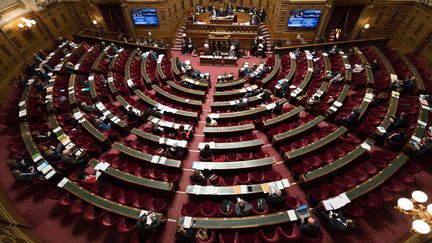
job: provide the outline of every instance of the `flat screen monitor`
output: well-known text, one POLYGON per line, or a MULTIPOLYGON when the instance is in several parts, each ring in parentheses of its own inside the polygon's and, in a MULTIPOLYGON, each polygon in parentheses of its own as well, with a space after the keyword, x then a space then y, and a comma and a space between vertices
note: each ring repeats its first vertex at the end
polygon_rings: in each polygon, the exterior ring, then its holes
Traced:
POLYGON ((132 8, 131 11, 132 18, 135 25, 155 26, 159 25, 159 22, 157 12, 155 8, 132 8))
POLYGON ((320 18, 321 12, 321 10, 291 10, 290 12, 290 16, 288 22, 288 27, 291 28, 316 28, 318 24, 320 18))

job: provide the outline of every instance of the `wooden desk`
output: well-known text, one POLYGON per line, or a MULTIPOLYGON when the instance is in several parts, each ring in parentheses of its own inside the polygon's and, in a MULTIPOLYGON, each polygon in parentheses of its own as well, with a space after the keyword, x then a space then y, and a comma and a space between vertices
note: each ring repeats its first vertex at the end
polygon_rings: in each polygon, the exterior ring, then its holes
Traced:
MULTIPOLYGON (((78 121, 84 129, 85 130, 100 142, 102 143, 106 143, 110 144, 111 142, 107 136, 105 135, 91 124, 83 114, 83 117, 78 121)), ((79 108, 75 108, 71 111, 73 111, 73 113, 82 113, 80 109, 79 108)))
MULTIPOLYGON (((129 218, 134 219, 138 219, 141 213, 147 211, 120 204, 117 202, 111 201, 97 195, 81 187, 73 182, 69 181, 62 187, 70 193, 84 201, 88 202, 90 204, 109 212, 129 218)), ((162 219, 163 215, 159 213, 154 213, 159 220, 162 219)))
POLYGON ((305 90, 309 83, 311 79, 313 70, 313 58, 312 54, 308 53, 307 54, 307 62, 308 68, 304 79, 300 85, 293 91, 291 92, 290 96, 293 98, 297 98, 300 93, 303 93, 304 89, 305 90))
POLYGON ((337 98, 329 108, 326 112, 326 115, 329 116, 334 114, 338 112, 340 107, 342 107, 345 100, 350 90, 351 86, 346 84, 345 84, 341 92, 337 98))
POLYGON ((209 86, 210 86, 208 82, 204 82, 190 78, 190 77, 183 76, 182 79, 182 80, 187 82, 200 89, 201 90, 208 90, 209 86))
POLYGON ((221 75, 217 76, 217 82, 221 82, 232 81, 234 78, 234 73, 228 73, 221 75))
POLYGON ((254 168, 273 165, 276 161, 274 157, 265 157, 267 158, 248 160, 242 161, 222 162, 224 163, 216 162, 206 162, 194 161, 192 165, 192 168, 196 170, 203 170, 207 169, 212 170, 228 170, 254 168))
MULTIPOLYGON (((380 125, 382 127, 386 130, 390 127, 391 123, 392 123, 390 119, 391 117, 396 115, 397 107, 398 109, 399 97, 399 93, 394 91, 393 90, 392 95, 390 100, 390 104, 387 112, 386 115, 382 121, 380 125)), ((374 133, 379 136, 383 136, 385 134, 383 133, 377 129, 376 129, 374 133)))
POLYGON ((236 67, 237 65, 237 60, 236 56, 235 58, 228 57, 224 57, 223 60, 223 65, 225 66, 229 66, 236 67))
POLYGON ((352 79, 352 73, 351 66, 348 59, 347 55, 345 55, 345 53, 341 51, 339 53, 345 66, 345 78, 347 83, 351 83, 352 79))
POLYGON ((200 56, 200 65, 207 66, 213 66, 214 64, 214 57, 212 56, 200 56))
POLYGON ((169 86, 171 88, 182 94, 201 99, 204 99, 206 93, 203 91, 192 89, 190 89, 180 85, 173 81, 167 81, 167 83, 169 86))
POLYGON ((209 20, 210 24, 221 25, 232 25, 233 23, 233 19, 231 18, 216 18, 210 17, 209 20))
MULTIPOLYGON (((219 120, 230 121, 241 120, 254 118, 265 113, 270 111, 273 108, 269 109, 268 108, 272 105, 276 103, 277 102, 264 106, 262 106, 258 108, 245 110, 243 111, 225 113, 215 114, 210 114, 212 117, 216 116, 215 119, 219 120)), ((283 105, 283 104, 288 101, 284 98, 283 98, 278 101, 278 104, 283 105)))
POLYGON ((131 132, 131 133, 136 135, 138 137, 148 141, 154 143, 158 145, 162 145, 165 144, 169 146, 174 146, 172 145, 176 144, 180 147, 185 148, 187 148, 187 141, 185 140, 178 140, 170 139, 165 137, 161 137, 150 133, 148 133, 136 128, 133 128, 131 132))
POLYGON ((409 161, 409 157, 403 153, 398 153, 400 154, 383 169, 378 173, 364 182, 351 189, 346 192, 346 194, 351 201, 364 195, 370 192, 381 185, 389 179, 405 165, 409 161))
POLYGON ((305 109, 301 106, 300 106, 288 112, 278 116, 274 118, 268 119, 263 121, 264 127, 265 129, 269 129, 280 124, 281 123, 285 122, 291 118, 297 116, 299 113, 305 109))
POLYGON ((270 82, 271 81, 275 78, 276 78, 278 73, 279 73, 280 65, 280 59, 279 54, 276 54, 275 57, 275 64, 273 68, 272 69, 271 73, 265 77, 265 78, 261 80, 261 82, 263 85, 263 86, 270 82))
POLYGON ((116 142, 112 144, 112 148, 117 150, 126 155, 136 158, 143 161, 151 163, 169 167, 180 168, 181 162, 180 160, 176 160, 170 159, 163 157, 147 154, 124 145, 117 142, 116 142))
POLYGON ((117 95, 118 93, 118 91, 114 83, 114 79, 112 71, 111 70, 108 74, 107 82, 111 93, 114 95, 117 95))
POLYGON ((429 111, 423 107, 421 106, 418 108, 420 109, 417 122, 416 127, 413 133, 409 143, 405 146, 405 149, 409 148, 410 149, 413 151, 416 151, 416 149, 414 145, 413 146, 413 142, 417 142, 418 144, 418 139, 422 139, 424 138, 424 134, 426 130, 427 124, 428 123, 429 111), (426 123, 426 127, 425 125, 426 123))
POLYGON ((160 88, 156 85, 152 85, 152 88, 156 93, 157 94, 162 97, 169 101, 174 102, 174 104, 184 106, 193 107, 193 108, 201 110, 202 106, 202 102, 197 100, 193 100, 187 99, 173 95, 160 88))
POLYGON ((253 106, 261 102, 261 95, 257 95, 248 98, 238 99, 240 100, 224 101, 213 101, 211 104, 211 110, 213 111, 218 110, 222 110, 233 109, 236 105, 236 104, 242 102, 240 101, 244 101, 247 102, 247 106, 253 106))
POLYGON ((162 81, 166 81, 167 79, 167 78, 164 72, 163 71, 162 64, 163 60, 165 57, 166 56, 162 55, 162 59, 157 61, 157 72, 159 77, 162 81))
POLYGON ((146 67, 148 59, 148 55, 146 56, 142 59, 141 66, 141 73, 144 80, 147 85, 151 86, 153 83, 147 73, 146 67))
POLYGON ((323 116, 317 116, 317 117, 301 126, 299 126, 295 128, 282 133, 277 134, 273 136, 272 141, 273 144, 277 144, 287 140, 305 132, 315 127, 325 119, 323 116))
POLYGON ((94 73, 90 74, 88 79, 89 91, 91 97, 93 101, 97 101, 99 99, 98 96, 95 83, 94 78, 94 74, 92 74, 94 73))
POLYGON ((179 68, 177 64, 179 59, 178 57, 173 57, 171 60, 171 67, 174 74, 175 78, 180 79, 181 77, 181 70, 180 72, 179 68))
POLYGON ((108 110, 102 102, 98 101, 95 104, 96 108, 106 117, 113 123, 119 127, 127 131, 129 131, 129 129, 128 124, 115 115, 109 110, 108 110))
POLYGON ((369 97, 373 97, 373 91, 375 91, 371 88, 367 88, 366 91, 364 98, 358 109, 359 113, 358 121, 359 120, 360 120, 367 111, 371 102, 371 99, 370 101, 369 97))
MULTIPOLYGON (((293 77, 296 70, 296 59, 295 55, 291 55, 293 56, 290 56, 290 60, 291 64, 290 65, 290 69, 286 77, 284 78, 287 79, 289 81, 290 81, 292 77, 293 77)), ((283 62, 282 65, 284 65, 283 62)))
POLYGON ((186 191, 187 194, 195 195, 220 196, 245 195, 256 194, 263 194, 268 193, 271 185, 276 185, 276 183, 280 183, 283 188, 289 188, 290 185, 287 179, 273 182, 258 184, 247 185, 227 186, 211 186, 189 185, 187 186, 186 191), (287 184, 282 184, 284 180, 287 184))
POLYGON ((248 91, 252 91, 258 88, 258 86, 257 85, 253 85, 244 88, 227 91, 216 91, 213 96, 213 99, 216 100, 224 100, 236 98, 240 98, 244 96, 248 91))
POLYGON ((302 156, 325 146, 334 141, 344 134, 348 129, 342 126, 330 134, 323 138, 317 141, 307 145, 301 148, 291 151, 285 153, 284 158, 287 160, 291 160, 298 157, 302 156))
MULTIPOLYGON (((114 168, 110 166, 104 171, 102 172, 110 176, 118 179, 122 181, 130 183, 135 185, 142 186, 147 188, 151 188, 159 190, 169 191, 173 191, 175 186, 171 183, 149 179, 133 175, 114 168)), ((91 159, 88 163, 89 166, 95 167, 100 161, 96 159, 91 159)))
POLYGON ((93 63, 92 68, 92 72, 96 72, 99 66, 99 64, 104 57, 106 56, 106 52, 105 50, 101 50, 101 51, 98 56, 93 63))
POLYGON ((76 107, 78 105, 77 102, 75 94, 75 88, 76 74, 72 74, 70 77, 68 87, 68 92, 69 102, 71 106, 72 107, 76 107))
POLYGON ((354 47, 354 51, 355 50, 357 55, 365 66, 367 81, 367 83, 369 87, 373 86, 374 82, 374 78, 373 73, 369 65, 370 65, 367 59, 363 54, 359 48, 358 47, 354 47))
MULTIPOLYGON (((170 109, 173 110, 172 112, 168 111, 165 112, 171 113, 174 115, 184 118, 189 119, 196 121, 198 118, 198 113, 194 112, 185 111, 174 109, 170 109)), ((139 90, 134 90, 135 94, 143 100, 147 104, 155 107, 159 105, 160 104, 151 99, 145 95, 139 90)))
POLYGON ((410 70, 414 75, 416 79, 417 89, 417 90, 422 92, 422 93, 426 91, 426 86, 425 88, 424 82, 420 74, 415 66, 403 53, 399 53, 400 56, 402 60, 403 60, 410 70))
POLYGON ((125 50, 123 49, 121 50, 113 56, 113 58, 110 63, 109 70, 112 70, 110 71, 114 70, 115 64, 117 61, 118 56, 125 50))
MULTIPOLYGON (((271 226, 290 222, 294 221, 290 217, 287 212, 279 212, 270 214, 253 216, 241 217, 217 218, 192 217, 192 228, 198 229, 202 228, 211 229, 231 229, 254 228, 260 227, 271 226)), ((177 226, 180 226, 184 224, 185 217, 182 217, 177 220, 177 226)), ((294 210, 295 214, 297 219, 299 218, 299 214, 294 210)))
POLYGON ((264 143, 262 139, 255 139, 257 140, 253 140, 238 142, 217 143, 209 143, 203 142, 199 143, 199 149, 205 148, 203 147, 207 144, 211 145, 210 146, 210 149, 214 152, 228 152, 234 150, 237 152, 240 151, 250 151, 254 149, 260 148, 264 143))
POLYGON ((220 82, 215 84, 216 91, 220 91, 242 87, 247 80, 245 79, 239 79, 237 80, 225 82, 220 82))
POLYGON ((251 133, 255 128, 253 124, 247 124, 243 125, 236 126, 218 127, 204 127, 204 128, 203 132, 205 136, 218 136, 224 134, 236 135, 240 134, 251 133))
MULTIPOLYGON (((320 167, 301 175, 300 180, 304 182, 308 182, 321 178, 330 174, 342 168, 343 167, 347 166, 354 161, 359 158, 367 152, 368 151, 361 146, 363 145, 358 145, 355 149, 351 151, 344 156, 332 162, 333 163, 326 164, 320 167)), ((371 140, 368 139, 364 142, 371 146, 375 143, 371 140)))

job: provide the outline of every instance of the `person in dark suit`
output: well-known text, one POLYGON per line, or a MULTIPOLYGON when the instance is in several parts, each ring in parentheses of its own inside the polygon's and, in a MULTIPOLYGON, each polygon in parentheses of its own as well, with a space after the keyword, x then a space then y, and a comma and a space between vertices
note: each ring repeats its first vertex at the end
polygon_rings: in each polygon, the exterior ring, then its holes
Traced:
POLYGON ((136 227, 138 239, 140 243, 145 243, 150 237, 152 233, 155 233, 162 223, 162 221, 157 219, 153 213, 149 212, 147 212, 147 214, 142 215, 138 220, 136 224, 136 227))
POLYGON ((342 212, 341 210, 337 210, 333 211, 334 210, 326 212, 327 211, 320 211, 316 212, 317 216, 322 220, 329 224, 332 228, 339 232, 348 234, 352 233, 355 226, 356 226, 354 221, 345 217, 342 212))
POLYGON ((191 182, 198 185, 205 185, 207 183, 207 179, 202 172, 203 171, 197 170, 196 169, 190 177, 191 182))
POLYGON ((259 15, 261 19, 261 21, 265 21, 266 15, 266 11, 263 6, 260 8, 259 15))
POLYGON ((266 202, 269 206, 275 209, 281 209, 285 207, 285 197, 282 196, 282 194, 281 190, 277 189, 272 194, 267 197, 266 202))
POLYGON ((207 11, 211 13, 212 13, 214 8, 212 4, 213 3, 209 3, 208 8, 207 6, 207 11))
POLYGON ((220 7, 217 14, 218 17, 224 17, 225 16, 225 12, 223 8, 224 7, 220 7))
POLYGON ((203 149, 200 150, 200 156, 201 158, 206 160, 211 159, 212 155, 213 157, 209 144, 206 144, 203 149))
POLYGON ((124 113, 128 116, 128 120, 131 122, 137 122, 140 118, 136 112, 132 110, 134 109, 131 107, 129 107, 127 111, 124 113))
POLYGON ((302 234, 307 237, 310 238, 315 239, 313 238, 318 238, 320 233, 319 224, 314 218, 310 217, 308 217, 303 220, 299 227, 302 234))
POLYGON ((176 230, 176 242, 181 243, 189 243, 194 242, 195 233, 194 232, 193 228, 184 228, 183 226, 179 226, 176 230))
POLYGON ((397 129, 403 128, 407 128, 409 127, 409 123, 408 116, 405 112, 403 112, 399 115, 401 116, 391 117, 390 116, 390 121, 392 122, 388 130, 388 132, 391 132, 397 129))
POLYGON ((349 129, 350 130, 354 129, 355 124, 357 123, 358 118, 360 114, 359 110, 356 108, 351 112, 349 116, 343 119, 336 120, 335 123, 338 125, 342 125, 349 129))
POLYGON ((251 210, 252 210, 252 206, 251 204, 247 202, 242 199, 239 199, 238 203, 236 204, 235 211, 236 215, 240 217, 244 217, 249 215, 251 210))

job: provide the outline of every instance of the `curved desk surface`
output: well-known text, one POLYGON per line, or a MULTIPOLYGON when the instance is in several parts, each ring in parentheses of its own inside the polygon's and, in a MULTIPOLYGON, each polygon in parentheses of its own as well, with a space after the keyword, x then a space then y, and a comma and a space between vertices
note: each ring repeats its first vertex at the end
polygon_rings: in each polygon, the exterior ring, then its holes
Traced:
POLYGON ((194 161, 192 165, 192 168, 198 170, 227 170, 240 169, 253 168, 265 166, 269 166, 275 163, 276 163, 276 161, 274 157, 265 157, 267 158, 248 160, 241 161, 223 162, 224 163, 216 162, 208 162, 194 161))

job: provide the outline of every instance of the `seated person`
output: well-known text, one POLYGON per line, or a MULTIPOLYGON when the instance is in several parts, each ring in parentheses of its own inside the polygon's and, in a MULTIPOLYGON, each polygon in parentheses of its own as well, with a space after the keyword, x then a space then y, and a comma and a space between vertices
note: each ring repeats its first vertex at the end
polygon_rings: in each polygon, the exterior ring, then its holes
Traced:
POLYGON ((352 70, 353 73, 360 73, 364 70, 364 66, 363 64, 359 65, 360 64, 355 64, 355 66, 352 70))
POLYGON ((67 62, 64 67, 66 72, 71 73, 73 73, 75 71, 75 67, 73 63, 69 62, 67 62))
POLYGON ((22 171, 31 170, 32 168, 33 161, 32 161, 29 159, 21 159, 17 160, 13 159, 8 159, 6 162, 7 165, 11 171, 14 170, 18 170, 22 171))
POLYGON ((396 82, 393 86, 395 89, 397 91, 403 94, 410 93, 414 91, 416 83, 416 79, 413 75, 413 77, 409 78, 396 82))
POLYGON ((181 243, 189 243, 194 242, 195 235, 194 230, 193 228, 186 228, 182 226, 178 226, 176 229, 175 238, 176 238, 176 242, 181 243))
POLYGON ((196 169, 190 177, 191 182, 198 185, 205 185, 207 183, 207 179, 202 172, 203 171, 197 170, 196 169))
POLYGON ((339 73, 337 73, 332 79, 331 81, 332 83, 340 85, 343 84, 344 77, 339 73))
POLYGON ((432 156, 432 139, 427 137, 421 141, 421 144, 416 144, 417 152, 416 150, 415 158, 422 159, 427 158, 431 158, 432 156))
POLYGON ((209 160, 211 159, 213 155, 209 144, 205 144, 204 149, 203 147, 200 151, 200 158, 202 158, 204 160, 209 160))
POLYGON ((407 135, 403 130, 399 130, 390 134, 387 138, 386 142, 388 147, 392 148, 393 149, 398 149, 402 147, 407 143, 408 139, 407 135))
POLYGON ((189 140, 191 135, 191 130, 187 131, 185 129, 184 125, 180 125, 177 132, 177 139, 180 140, 189 140))
POLYGON ((378 59, 374 59, 374 60, 370 65, 370 69, 371 67, 372 72, 375 72, 380 70, 380 65, 377 60, 378 59))
POLYGON ((22 182, 31 181, 33 178, 37 173, 34 167, 32 166, 31 166, 25 170, 21 170, 17 169, 12 170, 11 173, 15 178, 17 182, 22 182))
POLYGON ((32 133, 32 137, 37 141, 40 142, 44 142, 48 140, 49 138, 50 140, 50 138, 53 133, 52 134, 49 130, 47 133, 43 134, 41 134, 37 131, 33 131, 32 133))
POLYGON ((316 112, 319 107, 320 107, 321 101, 320 96, 316 95, 314 95, 309 99, 308 99, 307 103, 307 107, 306 107, 308 111, 315 112, 316 112))
POLYGON ((137 122, 140 118, 140 117, 134 110, 132 106, 130 106, 125 113, 128 117, 128 121, 131 122, 137 122))
POLYGON ((358 109, 359 108, 355 108, 350 114, 349 116, 343 119, 337 120, 334 122, 338 125, 344 126, 349 129, 354 129, 354 127, 357 122, 358 118, 360 114, 360 113, 358 109))
POLYGON ((236 205, 235 210, 236 215, 240 217, 244 217, 249 215, 252 208, 252 206, 251 204, 247 202, 242 199, 239 199, 236 205))
POLYGON ((228 200, 223 200, 221 204, 221 209, 224 213, 228 213, 231 212, 233 206, 233 202, 232 202, 228 200))
POLYGON ((397 129, 404 128, 408 128, 409 126, 409 121, 407 113, 403 112, 399 115, 401 116, 391 117, 390 116, 390 121, 392 122, 389 127, 388 132, 391 132, 397 129))
POLYGON ((168 153, 169 156, 176 159, 182 158, 184 154, 184 149, 180 147, 176 144, 175 144, 169 148, 168 153))
POLYGON ((106 122, 101 120, 102 119, 97 118, 96 120, 95 118, 95 124, 100 130, 105 131, 110 129, 112 125, 111 124, 110 122, 106 122))
POLYGON ((329 54, 334 55, 338 53, 339 51, 339 49, 337 45, 335 45, 329 50, 329 54))
POLYGON ((273 109, 273 113, 277 115, 281 115, 283 109, 282 104, 281 104, 278 102, 276 102, 275 107, 273 109))
POLYGON ((326 222, 334 229, 339 232, 344 233, 352 233, 354 228, 355 228, 355 222, 352 220, 345 217, 340 209, 334 211, 332 210, 327 212, 325 211, 320 211, 316 213, 320 219, 325 221, 326 222))
POLYGON ((285 197, 282 196, 282 191, 278 189, 277 189, 267 197, 266 202, 269 206, 275 209, 281 209, 285 207, 285 197))
POLYGON ((138 239, 140 243, 145 243, 149 239, 152 234, 154 234, 161 225, 163 221, 157 219, 154 213, 149 211, 147 213, 142 215, 138 220, 136 224, 136 227, 138 239))
POLYGON ((217 121, 208 116, 206 119, 206 126, 209 127, 216 127, 217 125, 217 121))
POLYGON ((85 102, 81 102, 81 106, 82 110, 86 113, 92 113, 97 111, 97 108, 93 105, 89 105, 85 102))
POLYGON ((164 129, 160 127, 157 123, 152 123, 152 127, 151 132, 154 134, 159 135, 163 133, 164 129))
POLYGON ((247 101, 243 100, 240 100, 240 102, 235 104, 233 108, 233 110, 238 111, 244 109, 248 107, 248 105, 247 101))
POLYGON ((311 217, 307 217, 309 218, 306 218, 301 222, 300 227, 299 227, 302 234, 303 235, 309 238, 314 239, 319 237, 320 233, 319 225, 318 221, 311 217))
POLYGON ((88 185, 88 186, 97 184, 98 182, 98 178, 102 173, 103 172, 93 170, 94 173, 89 174, 83 171, 80 171, 77 176, 80 185, 88 185))
POLYGON ((267 89, 266 89, 262 92, 261 99, 263 103, 269 103, 273 101, 272 97, 271 96, 271 92, 267 89))
POLYGON ((66 149, 62 151, 61 160, 60 158, 60 163, 61 163, 68 167, 73 166, 80 165, 86 162, 84 159, 81 159, 73 154, 72 153, 70 150, 66 149))

